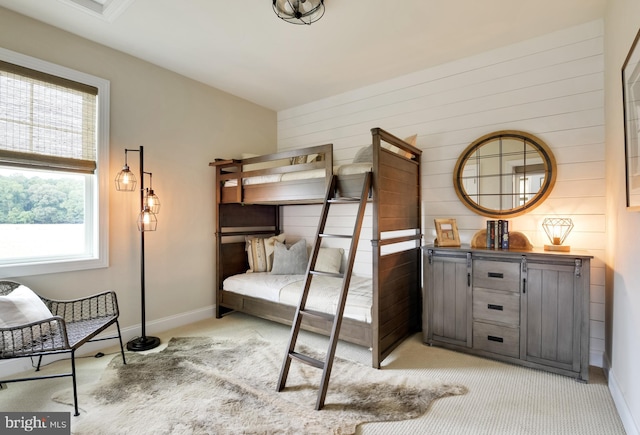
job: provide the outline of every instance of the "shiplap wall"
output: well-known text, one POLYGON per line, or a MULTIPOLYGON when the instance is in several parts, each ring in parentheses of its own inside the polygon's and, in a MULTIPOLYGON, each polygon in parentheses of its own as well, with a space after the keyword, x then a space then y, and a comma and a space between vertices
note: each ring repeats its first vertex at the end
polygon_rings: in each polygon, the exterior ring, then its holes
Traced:
MULTIPOLYGON (((433 218, 456 218, 462 242, 468 243, 475 232, 485 227, 486 218, 475 214, 463 206, 453 191, 452 173, 459 154, 473 141, 484 134, 505 129, 526 131, 538 136, 548 144, 556 158, 558 166, 557 182, 549 198, 532 212, 511 220, 511 230, 524 232, 536 247, 548 242, 540 224, 545 216, 572 217, 575 227, 566 242, 574 249, 588 250, 595 258, 591 270, 591 295, 590 330, 591 364, 602 366, 604 347, 604 270, 605 234, 604 85, 603 22, 598 20, 533 39, 290 109, 278 112, 278 149, 282 150, 333 142, 336 164, 349 163, 358 150, 370 142, 370 128, 380 127, 402 138, 418 133, 417 146, 423 150, 422 178, 423 229, 426 243, 432 242, 435 236, 433 218)), ((298 237, 313 238, 319 207, 295 207, 284 211, 283 221, 286 229, 298 237)), ((366 272, 366 261, 357 266, 366 272)))

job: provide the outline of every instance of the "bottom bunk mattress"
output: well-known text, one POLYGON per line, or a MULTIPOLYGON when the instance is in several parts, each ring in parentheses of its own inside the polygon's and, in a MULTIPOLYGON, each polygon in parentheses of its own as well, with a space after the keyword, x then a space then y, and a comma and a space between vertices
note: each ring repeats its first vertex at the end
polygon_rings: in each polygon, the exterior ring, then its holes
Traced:
MULTIPOLYGON (((305 275, 279 275, 266 272, 251 272, 232 276, 225 279, 223 283, 223 290, 251 297, 292 306, 297 306, 304 286, 305 275)), ((372 315, 372 279, 352 275, 343 317, 366 323, 371 323, 372 315)), ((339 278, 319 275, 315 275, 312 279, 307 304, 308 309, 332 314, 336 312, 341 287, 343 280, 339 278)))

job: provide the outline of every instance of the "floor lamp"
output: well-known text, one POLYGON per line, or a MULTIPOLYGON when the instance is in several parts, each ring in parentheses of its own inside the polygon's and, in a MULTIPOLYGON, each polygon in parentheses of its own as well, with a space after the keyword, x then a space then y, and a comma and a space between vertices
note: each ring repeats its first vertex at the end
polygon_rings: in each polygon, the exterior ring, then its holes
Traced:
POLYGON ((157 221, 156 214, 159 213, 160 203, 152 188, 152 173, 144 171, 144 160, 143 145, 136 149, 125 149, 125 163, 122 169, 118 174, 115 181, 117 191, 135 191, 137 182, 135 176, 130 170, 127 161, 127 152, 139 152, 140 174, 140 212, 137 222, 140 233, 141 247, 140 266, 141 288, 141 325, 142 329, 141 336, 132 340, 127 343, 127 349, 131 351, 143 351, 155 348, 161 343, 159 337, 146 336, 145 295, 145 231, 155 231, 157 226, 157 221), (149 175, 149 188, 145 188, 144 183, 144 174, 149 175))

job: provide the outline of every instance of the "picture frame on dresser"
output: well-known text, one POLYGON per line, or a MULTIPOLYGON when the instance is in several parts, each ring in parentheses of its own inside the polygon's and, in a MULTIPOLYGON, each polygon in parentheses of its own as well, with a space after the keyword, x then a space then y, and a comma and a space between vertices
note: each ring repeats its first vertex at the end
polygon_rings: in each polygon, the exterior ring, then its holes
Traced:
POLYGON ((458 230, 456 220, 448 218, 449 219, 434 219, 437 241, 437 246, 444 247, 459 247, 461 244, 458 230))
POLYGON ((634 210, 640 210, 640 46, 640 29, 633 42, 622 67, 622 81, 624 118, 625 150, 626 194, 627 207, 634 210))

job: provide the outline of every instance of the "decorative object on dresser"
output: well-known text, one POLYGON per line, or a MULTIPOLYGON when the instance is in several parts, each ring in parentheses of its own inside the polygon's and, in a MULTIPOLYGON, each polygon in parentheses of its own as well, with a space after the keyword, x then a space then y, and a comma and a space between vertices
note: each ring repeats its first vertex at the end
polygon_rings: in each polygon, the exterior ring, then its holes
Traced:
MULTIPOLYGON (((509 231, 508 240, 509 248, 507 249, 514 251, 529 251, 533 249, 533 246, 525 234, 515 231, 509 231)), ((471 248, 479 248, 477 249, 487 248, 487 230, 483 229, 476 232, 473 237, 470 244, 471 248)))
POLYGON ((460 239, 456 221, 455 219, 434 219, 435 228, 437 237, 435 243, 439 246, 454 246, 452 247, 460 246, 460 239))
POLYGON ((545 218, 542 225, 545 232, 552 244, 550 245, 544 245, 544 250, 549 251, 555 251, 570 252, 570 245, 562 245, 568 235, 574 227, 572 220, 569 218, 545 218))
POLYGON ((140 231, 140 281, 141 303, 141 336, 133 339, 127 343, 127 349, 131 351, 143 351, 155 348, 160 344, 160 338, 146 335, 145 285, 145 232, 151 231, 155 231, 157 227, 157 220, 156 215, 159 211, 160 207, 160 203, 151 186, 152 172, 144 172, 144 156, 143 145, 137 149, 125 149, 125 163, 122 170, 118 173, 115 179, 116 190, 121 191, 130 192, 135 191, 137 183, 136 178, 131 172, 127 162, 127 152, 139 152, 139 158, 140 184, 139 191, 140 211, 137 222, 139 233, 140 231), (145 174, 149 176, 150 184, 150 188, 145 188, 144 181, 145 174))
POLYGON ((425 293, 423 317, 423 335, 425 343, 492 358, 573 377, 584 382, 588 380, 589 358, 589 301, 591 256, 585 253, 552 253, 541 250, 526 252, 464 248, 424 247, 424 281, 425 293))
MULTIPOLYGON (((328 405, 320 412, 309 411, 314 402, 319 373, 303 365, 291 371, 291 386, 278 394, 274 387, 273 371, 280 363, 284 342, 271 342, 258 337, 249 336, 224 340, 207 337, 173 337, 164 350, 148 354, 140 353, 129 355, 128 366, 122 366, 117 359, 112 360, 98 383, 89 386, 90 391, 82 395, 84 413, 73 422, 74 433, 109 435, 114 433, 141 434, 198 434, 205 433, 228 434, 254 433, 269 434, 354 434, 358 425, 366 422, 407 420, 423 415, 435 399, 466 393, 465 387, 419 376, 398 376, 395 370, 377 370, 337 357, 332 378, 336 381, 327 398, 328 405)), ((72 403, 69 391, 61 391, 52 398, 59 403, 72 403)))
POLYGON ((640 107, 638 103, 640 99, 640 29, 632 44, 629 52, 622 66, 623 96, 624 125, 625 139, 626 197, 627 207, 640 211, 640 107))
POLYGON ((540 138, 522 131, 504 130, 485 135, 470 144, 460 156, 454 168, 453 181, 455 192, 464 205, 475 213, 491 218, 500 219, 519 216, 537 207, 548 197, 555 183, 557 170, 555 158, 551 150, 540 138))

